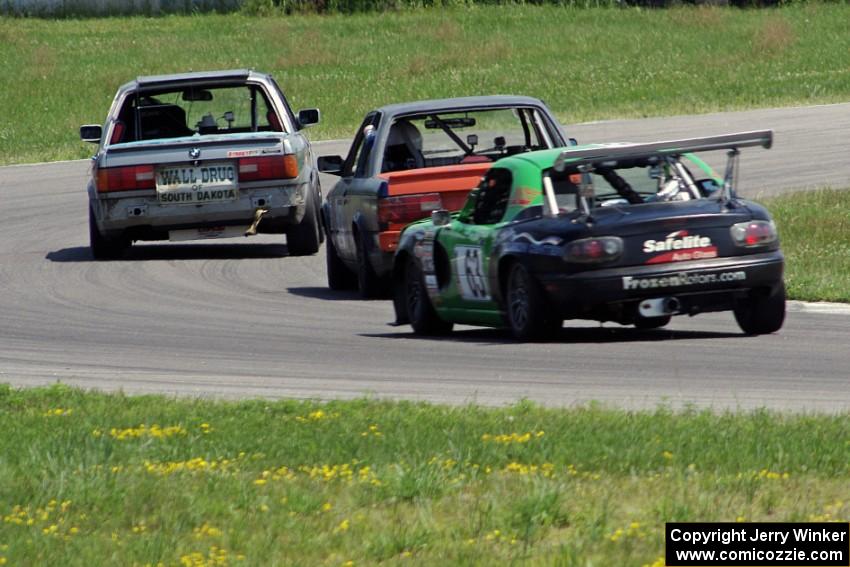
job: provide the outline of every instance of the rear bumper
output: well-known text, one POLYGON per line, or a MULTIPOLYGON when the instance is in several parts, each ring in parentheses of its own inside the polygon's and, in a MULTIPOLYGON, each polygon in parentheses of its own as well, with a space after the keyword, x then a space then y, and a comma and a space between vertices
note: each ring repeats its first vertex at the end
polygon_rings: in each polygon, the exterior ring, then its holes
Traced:
POLYGON ((244 188, 239 190, 237 200, 201 204, 160 204, 152 191, 99 196, 91 201, 99 229, 105 235, 126 234, 137 240, 152 240, 166 238, 170 230, 216 226, 243 225, 247 228, 253 221, 256 209, 269 209, 258 228, 260 232, 282 233, 287 227, 298 223, 303 218, 309 183, 267 187, 244 188))
POLYGON ((753 289, 773 289, 782 282, 784 267, 784 256, 779 250, 743 257, 725 258, 670 264, 607 269, 570 275, 558 274, 539 274, 538 277, 552 304, 564 318, 588 318, 629 322, 635 318, 639 302, 646 299, 675 297, 681 306, 676 314, 695 314, 700 312, 730 310, 741 299, 748 296, 753 289))

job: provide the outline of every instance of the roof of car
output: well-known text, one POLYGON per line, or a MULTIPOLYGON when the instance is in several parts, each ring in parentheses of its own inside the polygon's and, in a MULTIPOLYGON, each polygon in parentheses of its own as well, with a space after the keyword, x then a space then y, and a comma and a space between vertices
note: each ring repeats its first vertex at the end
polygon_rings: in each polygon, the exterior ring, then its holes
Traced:
POLYGON ((506 95, 492 95, 488 96, 457 97, 455 98, 424 100, 386 105, 375 110, 390 116, 421 113, 432 111, 437 112, 477 108, 520 106, 543 106, 542 101, 534 97, 506 95))
POLYGON ((236 69, 232 70, 205 71, 149 76, 139 76, 134 80, 122 85, 121 89, 128 89, 158 87, 168 87, 172 85, 180 85, 195 82, 214 82, 243 81, 249 78, 263 78, 269 76, 265 74, 246 69, 236 69))

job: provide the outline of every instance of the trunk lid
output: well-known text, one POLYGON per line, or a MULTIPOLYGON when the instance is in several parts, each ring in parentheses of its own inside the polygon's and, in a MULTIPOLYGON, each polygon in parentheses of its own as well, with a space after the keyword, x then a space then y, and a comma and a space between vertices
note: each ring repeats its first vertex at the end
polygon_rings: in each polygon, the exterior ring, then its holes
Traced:
POLYGON ((284 152, 284 144, 281 133, 259 133, 254 132, 236 134, 196 136, 150 140, 111 145, 107 149, 100 165, 102 167, 118 167, 130 165, 147 164, 157 165, 190 162, 197 160, 204 161, 236 160, 240 157, 249 157, 280 154, 284 152), (196 149, 200 151, 198 157, 193 157, 189 152, 196 149))
POLYGON ((732 242, 730 227, 737 223, 751 220, 752 212, 742 205, 730 210, 723 210, 722 203, 709 199, 691 201, 657 203, 628 207, 597 208, 592 211, 593 219, 590 235, 613 235, 622 238, 624 246, 623 255, 615 265, 625 266, 663 264, 740 255, 746 252, 732 242))
POLYGON ((439 193, 443 208, 453 212, 459 210, 464 206, 469 192, 479 184, 481 178, 490 168, 492 164, 488 163, 463 164, 383 173, 378 176, 388 182, 387 196, 392 197, 418 194, 439 193))

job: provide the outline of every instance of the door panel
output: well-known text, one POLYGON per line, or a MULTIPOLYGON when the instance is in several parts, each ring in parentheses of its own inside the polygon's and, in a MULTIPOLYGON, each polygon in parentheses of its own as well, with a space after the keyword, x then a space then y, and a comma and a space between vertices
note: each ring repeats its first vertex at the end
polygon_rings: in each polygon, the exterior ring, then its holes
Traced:
POLYGON ((494 165, 485 175, 474 197, 463 214, 453 220, 449 228, 440 232, 439 241, 447 252, 452 276, 450 282, 441 293, 441 313, 445 318, 460 322, 469 317, 489 320, 491 324, 499 324, 499 305, 494 299, 498 279, 497 266, 491 265, 492 260, 494 236, 503 225, 512 185, 513 173, 508 169, 494 165))
POLYGON ((343 261, 351 267, 356 266, 356 244, 353 238, 352 226, 355 214, 364 206, 363 197, 375 183, 370 179, 365 177, 366 172, 363 166, 367 161, 375 139, 374 130, 379 118, 376 113, 370 113, 363 122, 357 133, 344 163, 340 180, 329 195, 332 238, 338 254, 343 261))
POLYGON ((478 226, 454 220, 448 229, 441 230, 438 236, 438 241, 448 255, 451 279, 441 291, 440 309, 461 309, 477 311, 490 311, 499 309, 492 297, 492 282, 490 276, 490 254, 492 246, 490 235, 492 231, 492 226, 478 226))

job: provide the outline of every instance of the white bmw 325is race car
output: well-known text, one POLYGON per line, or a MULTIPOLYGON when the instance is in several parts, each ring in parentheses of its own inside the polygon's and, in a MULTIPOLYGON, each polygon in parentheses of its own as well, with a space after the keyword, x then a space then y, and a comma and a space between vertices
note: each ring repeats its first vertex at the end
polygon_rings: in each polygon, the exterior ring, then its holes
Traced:
POLYGON ((246 70, 236 70, 142 77, 119 87, 104 125, 82 125, 80 133, 82 140, 99 144, 88 185, 90 244, 95 259, 117 258, 134 240, 193 240, 253 235, 257 233, 285 233, 290 255, 315 254, 324 236, 318 227, 321 190, 309 143, 300 130, 319 121, 318 109, 307 109, 294 114, 278 84, 268 75, 246 70))

